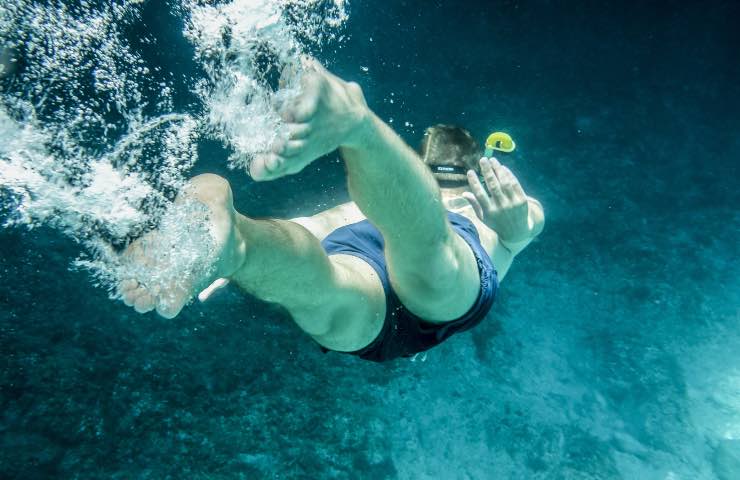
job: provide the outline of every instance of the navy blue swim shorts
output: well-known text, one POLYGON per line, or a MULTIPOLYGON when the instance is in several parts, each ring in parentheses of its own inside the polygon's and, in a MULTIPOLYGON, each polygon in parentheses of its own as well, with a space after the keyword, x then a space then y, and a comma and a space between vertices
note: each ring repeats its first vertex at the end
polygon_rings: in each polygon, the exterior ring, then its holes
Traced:
POLYGON ((470 329, 480 323, 492 307, 498 287, 497 273, 489 256, 481 244, 477 230, 471 221, 463 216, 449 211, 448 217, 453 229, 457 233, 470 245, 476 259, 480 275, 480 293, 475 303, 468 312, 458 319, 440 324, 427 322, 416 316, 405 308, 391 286, 384 256, 384 240, 379 230, 367 220, 341 227, 332 232, 320 243, 328 255, 343 254, 355 256, 364 260, 376 271, 381 281, 385 292, 387 309, 384 324, 377 338, 363 349, 349 353, 371 361, 380 362, 400 357, 408 357, 436 346, 454 334, 470 329))

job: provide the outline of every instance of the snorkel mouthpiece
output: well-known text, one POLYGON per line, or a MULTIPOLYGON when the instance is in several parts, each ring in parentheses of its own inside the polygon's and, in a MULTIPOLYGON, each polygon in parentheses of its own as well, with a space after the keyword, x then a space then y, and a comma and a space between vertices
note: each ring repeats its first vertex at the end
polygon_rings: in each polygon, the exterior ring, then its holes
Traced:
POLYGON ((485 144, 485 151, 484 155, 489 158, 493 156, 494 151, 498 151, 508 153, 512 152, 516 146, 511 136, 503 132, 494 132, 489 135, 485 144))

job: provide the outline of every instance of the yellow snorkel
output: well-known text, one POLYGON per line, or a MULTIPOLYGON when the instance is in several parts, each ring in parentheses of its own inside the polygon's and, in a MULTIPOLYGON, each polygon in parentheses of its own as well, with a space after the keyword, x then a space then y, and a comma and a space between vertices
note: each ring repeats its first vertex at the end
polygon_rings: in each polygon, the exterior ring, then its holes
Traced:
POLYGON ((489 158, 493 156, 494 151, 509 153, 515 150, 516 145, 511 136, 503 132, 494 132, 489 135, 485 143, 485 156, 489 158))

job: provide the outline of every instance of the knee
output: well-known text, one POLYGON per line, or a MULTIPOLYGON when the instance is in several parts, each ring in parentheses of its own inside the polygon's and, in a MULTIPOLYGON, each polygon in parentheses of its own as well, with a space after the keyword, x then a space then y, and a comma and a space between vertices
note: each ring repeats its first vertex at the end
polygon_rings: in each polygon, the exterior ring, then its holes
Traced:
POLYGON ((231 189, 228 181, 224 178, 215 174, 202 174, 191 178, 186 189, 189 195, 205 203, 210 204, 216 203, 219 204, 231 205, 233 202, 231 189))

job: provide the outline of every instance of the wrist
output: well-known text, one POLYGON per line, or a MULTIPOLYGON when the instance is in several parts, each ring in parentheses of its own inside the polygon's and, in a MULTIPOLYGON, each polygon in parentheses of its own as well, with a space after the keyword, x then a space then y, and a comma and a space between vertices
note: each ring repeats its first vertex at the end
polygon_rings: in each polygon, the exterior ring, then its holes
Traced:
POLYGON ((497 232, 499 244, 514 255, 524 249, 535 236, 531 219, 528 219, 528 225, 526 231, 520 231, 519 235, 513 235, 506 238, 497 232))
POLYGON ((505 240, 499 236, 498 240, 500 245, 511 254, 515 255, 519 252, 525 247, 529 240, 529 239, 517 241, 505 240))

